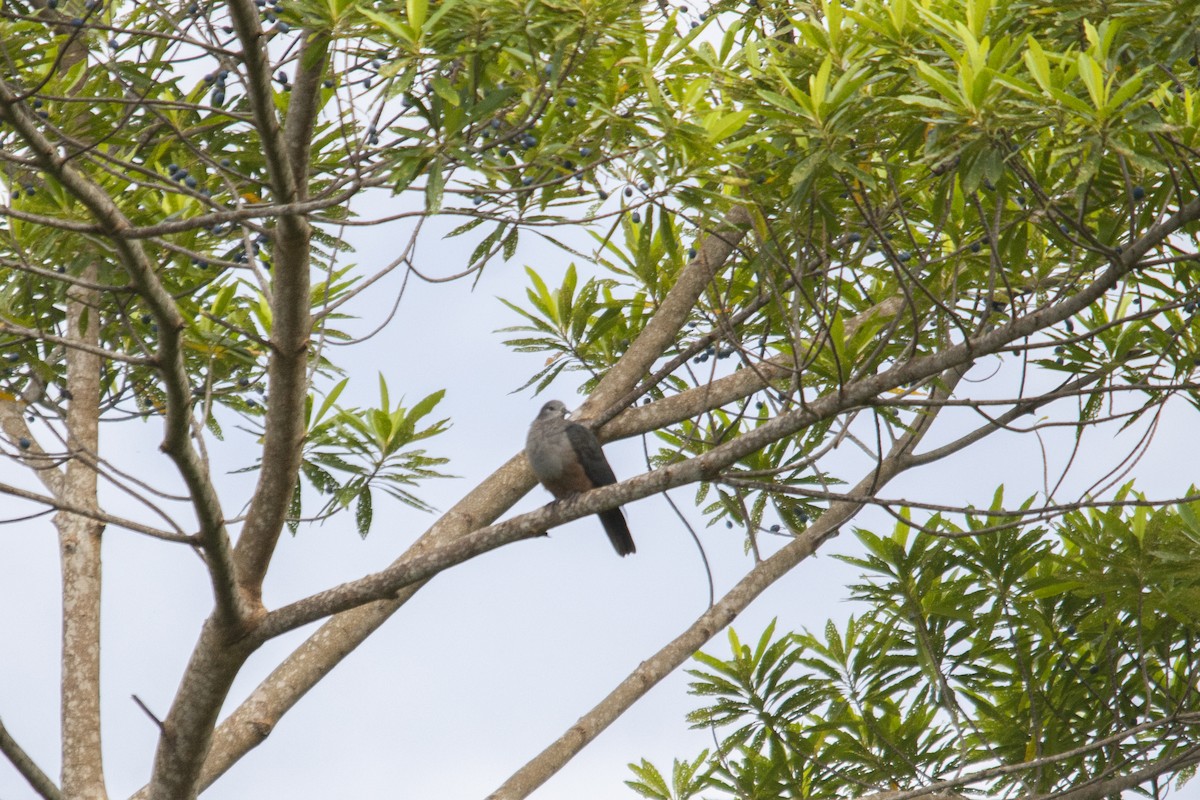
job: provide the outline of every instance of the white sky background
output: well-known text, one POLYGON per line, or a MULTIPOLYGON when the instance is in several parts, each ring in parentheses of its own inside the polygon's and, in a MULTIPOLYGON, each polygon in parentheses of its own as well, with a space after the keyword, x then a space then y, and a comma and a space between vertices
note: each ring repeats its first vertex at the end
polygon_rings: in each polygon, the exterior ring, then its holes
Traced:
MULTIPOLYGON (((694 543, 663 500, 655 496, 626 508, 638 553, 618 559, 594 517, 574 522, 548 537, 502 548, 439 576, 285 716, 273 734, 203 796, 216 800, 253 797, 482 798, 566 729, 641 662, 691 623, 707 603, 706 579, 694 543)), ((463 477, 424 484, 418 494, 443 510, 522 447, 527 426, 544 400, 558 397, 574 409, 581 401, 566 381, 542 397, 510 393, 541 365, 541 357, 511 353, 494 330, 520 321, 494 298, 524 301, 524 264, 532 263, 553 284, 570 257, 528 236, 514 261, 490 266, 473 293, 467 283, 433 286, 412 280, 395 322, 372 342, 329 353, 353 377, 343 403, 367 405, 377 398, 377 371, 384 372, 394 402, 403 394, 410 403, 441 387, 449 390, 438 414, 454 420, 451 431, 428 442, 429 452, 453 458, 445 470, 463 477)), ((112 798, 124 797, 142 785, 148 775, 158 730, 129 697, 135 693, 161 717, 165 713, 212 597, 202 565, 188 549, 112 528, 106 534, 103 663, 106 769, 112 798)), ((56 539, 47 520, 0 527, 0 714, 18 740, 52 776, 58 771, 59 582, 56 539)), ((625 764, 647 757, 663 768, 712 744, 708 732, 688 730, 683 716, 699 704, 686 693, 687 676, 677 672, 656 688, 536 794, 542 800, 589 800, 636 795, 621 783, 631 776, 625 764)), ((360 541, 351 514, 283 538, 269 578, 267 600, 273 606, 385 566, 435 519, 377 495, 373 532, 360 541)), ((895 480, 882 494, 931 502, 988 504, 996 484, 1004 481, 1011 504, 1043 487, 1041 450, 1034 436, 996 435, 948 460, 895 480)), ((859 550, 849 529, 765 593, 735 625, 744 640, 754 640, 774 616, 781 632, 843 620, 850 611, 844 586, 857 575, 829 555, 859 550)), ((1182 494, 1195 479, 1195 411, 1182 402, 1172 405, 1154 445, 1136 469, 1139 489, 1156 498, 1182 494)), ((741 531, 705 527, 686 487, 672 494, 700 532, 722 593, 748 569, 741 531)), ((102 443, 118 464, 162 476, 158 425, 106 426, 102 443)), ((1117 436, 1113 427, 1088 434, 1071 489, 1085 488, 1133 445, 1135 433, 1117 436)), ((266 646, 251 659, 227 706, 233 707, 312 627, 266 646)), ((427 238, 416 262, 431 271, 454 272, 467 261, 468 244, 427 238)), ((401 277, 396 274, 356 305, 360 330, 372 329, 393 300, 401 277)), ((390 262, 400 237, 367 230, 353 259, 370 266, 390 262)), ((640 442, 629 440, 606 446, 618 477, 627 479, 644 470, 640 442)), ((5 761, 0 770, 0 800, 19 800, 35 795, 5 761)), ((230 515, 253 486, 253 475, 220 476, 230 515)), ((869 509, 855 523, 882 533, 892 530, 891 517, 869 509)), ((1061 468, 1071 436, 1061 431, 1049 458, 1061 468)), ((254 457, 250 448, 239 458, 225 445, 220 464, 239 467, 254 457)), ((514 511, 530 510, 550 499, 536 488, 514 511)), ((139 514, 125 499, 111 496, 113 513, 139 514)), ((729 648, 722 634, 705 649, 723 657, 729 648)), ((950 436, 944 419, 926 446, 950 436)), ((1176 797, 1200 798, 1194 784, 1176 797)), ((988 377, 994 362, 972 373, 988 377)), ((228 442, 239 440, 227 421, 228 442)))

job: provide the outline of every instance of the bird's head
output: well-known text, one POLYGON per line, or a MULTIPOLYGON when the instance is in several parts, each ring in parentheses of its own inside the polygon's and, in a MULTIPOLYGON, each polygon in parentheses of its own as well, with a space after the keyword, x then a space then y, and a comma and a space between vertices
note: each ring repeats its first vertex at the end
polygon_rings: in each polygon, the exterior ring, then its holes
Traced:
POLYGON ((542 421, 556 419, 564 419, 567 415, 568 411, 564 403, 558 400, 551 400, 544 405, 538 415, 538 420, 542 421))

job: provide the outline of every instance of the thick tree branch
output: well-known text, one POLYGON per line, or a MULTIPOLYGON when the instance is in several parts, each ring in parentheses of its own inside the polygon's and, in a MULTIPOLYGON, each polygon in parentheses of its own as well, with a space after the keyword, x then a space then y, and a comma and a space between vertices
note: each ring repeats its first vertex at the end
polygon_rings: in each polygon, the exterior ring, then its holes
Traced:
MULTIPOLYGON (((654 686, 690 658, 701 646, 729 624, 762 592, 814 553, 864 506, 860 503, 841 501, 833 503, 823 515, 776 554, 760 562, 719 601, 701 614, 693 624, 654 655, 644 661, 603 700, 559 738, 513 775, 490 796, 488 800, 516 800, 527 796, 547 780, 654 686)), ((931 408, 922 414, 909 432, 895 444, 888 455, 855 486, 854 494, 872 494, 904 470, 902 459, 928 431, 940 410, 931 408)), ((944 394, 950 394, 964 370, 946 375, 944 394)))
MULTIPOLYGON (((58 530, 62 571, 63 606, 61 700, 62 750, 62 785, 65 796, 85 800, 106 800, 101 743, 100 681, 101 540, 103 525, 95 520, 97 508, 97 474, 87 459, 73 455, 98 453, 101 358, 93 352, 78 349, 67 353, 66 381, 70 396, 66 419, 68 458, 62 483, 62 501, 88 509, 89 515, 81 516, 59 511, 54 520, 58 530)), ((67 325, 82 341, 95 347, 99 341, 100 320, 93 311, 98 297, 97 291, 73 286, 68 292, 67 325)), ((97 270, 95 262, 86 267, 84 277, 94 282, 97 270)))
MULTIPOLYGON (((282 214, 276 219, 273 240, 271 356, 268 365, 268 382, 271 399, 266 415, 261 464, 259 479, 235 551, 240 590, 248 602, 260 607, 262 583, 283 527, 300 468, 303 447, 309 339, 312 325, 309 306, 311 225, 304 214, 282 214)), ((236 0, 228 5, 243 48, 248 98, 264 148, 271 186, 278 202, 293 203, 304 200, 311 134, 317 113, 320 78, 325 69, 326 45, 324 38, 305 36, 286 128, 280 126, 272 96, 270 63, 256 5, 248 0, 236 0)))
MULTIPOLYGON (((241 757, 264 740, 280 717, 421 588, 419 583, 396 592, 393 598, 363 605, 333 617, 275 669, 219 728, 200 781, 202 786, 208 786, 241 757)), ((533 487, 534 481, 522 451, 476 487, 433 525, 400 560, 419 555, 443 542, 452 541, 495 520, 533 487)), ((641 336, 650 336, 664 348, 686 320, 686 315, 712 276, 733 252, 749 218, 744 209, 733 209, 729 224, 703 242, 704 258, 695 260, 661 304, 659 314, 665 306, 674 325, 649 323, 641 336)), ((606 385, 610 403, 628 393, 644 373, 644 367, 625 369, 620 381, 609 379, 606 385)), ((652 350, 647 344, 643 351, 640 337, 630 349, 638 349, 640 361, 653 362, 652 350)))
MULTIPOLYGON (((17 490, 4 484, 0 484, 0 491, 44 503, 52 507, 62 508, 61 499, 63 484, 63 471, 58 468, 61 459, 47 454, 30 430, 23 415, 23 404, 15 400, 0 400, 0 425, 9 440, 19 448, 22 443, 28 443, 28 447, 24 448, 23 463, 30 468, 53 497, 44 497, 25 490, 17 490)), ((71 506, 82 511, 82 506, 71 506)))
MULTIPOLYGON (((697 255, 685 268, 644 328, 619 361, 605 375, 584 404, 581 416, 585 418, 604 410, 611 416, 614 404, 629 393, 670 346, 689 317, 702 293, 709 285, 717 271, 724 266, 752 225, 751 213, 741 206, 733 206, 721 224, 701 242, 697 255)), ((636 397, 629 397, 631 403, 636 397)))
MULTIPOLYGON (((280 717, 418 590, 419 584, 398 591, 395 599, 377 601, 334 616, 280 665, 221 726, 211 757, 205 766, 202 783, 208 785, 253 747, 262 742, 280 717)), ((517 454, 439 520, 397 564, 450 537, 455 538, 488 524, 532 487, 534 481, 522 454, 517 454)), ((1184 223, 1200 217, 1200 199, 1153 227, 1141 241, 1086 290, 1087 296, 1074 298, 1066 307, 1050 307, 1019 318, 981 338, 979 343, 998 350, 1006 343, 1073 315, 1117 283, 1147 251, 1184 223)), ((722 381, 686 392, 687 400, 677 403, 671 398, 646 406, 631 408, 603 429, 604 439, 636 435, 704 411, 701 398, 722 381), (660 414, 659 407, 670 407, 670 414, 660 414)), ((935 374, 970 357, 989 352, 973 344, 956 346, 952 355, 927 357, 857 384, 866 391, 864 401, 886 389, 935 374)), ((590 513, 584 503, 595 503, 596 510, 623 502, 618 493, 628 492, 633 481, 589 493, 571 508, 578 515, 590 513), (605 497, 606 491, 618 499, 605 497)), ((745 369, 727 379, 728 394, 739 397, 761 388, 763 376, 751 377, 745 369)), ((891 298, 869 313, 894 314, 903 304, 903 298, 891 298)), ((709 394, 709 402, 718 406, 720 397, 709 394)), ((768 437, 788 434, 770 431, 768 437)), ((633 480, 650 481, 648 475, 633 480)), ((638 497, 660 490, 653 488, 638 497)))
MULTIPOLYGON (((598 435, 604 442, 640 434, 695 417, 710 409, 740 400, 762 390, 776 381, 791 380, 795 375, 794 355, 784 353, 754 364, 752 368, 741 369, 727 376, 664 398, 648 405, 632 407, 602 428, 598 435)), ((867 322, 880 317, 891 318, 898 314, 906 302, 898 295, 880 302, 845 322, 846 337, 852 336, 867 322)), ((809 347, 811 342, 797 342, 796 350, 809 347)))
POLYGON ((1165 758, 1129 774, 1095 780, 1065 792, 1033 797, 1029 800, 1105 800, 1122 796, 1123 792, 1137 788, 1163 775, 1170 775, 1188 767, 1194 766, 1200 763, 1200 745, 1196 745, 1184 752, 1169 758, 1165 758))
POLYGON ((298 54, 296 74, 292 82, 292 89, 283 131, 284 141, 297 193, 296 202, 307 200, 311 142, 319 110, 322 79, 327 65, 328 39, 324 33, 305 32, 298 54))
MULTIPOLYGON (((268 364, 268 383, 271 399, 265 420, 260 475, 234 554, 239 598, 256 615, 261 613, 261 585, 284 524, 300 466, 304 433, 308 348, 311 325, 309 304, 311 227, 305 215, 291 214, 277 217, 272 239, 271 352, 268 364)), ((168 734, 161 739, 148 796, 160 800, 195 797, 220 707, 236 674, 252 649, 218 615, 205 624, 166 722, 168 734)), ((278 201, 291 204, 304 198, 297 177, 307 175, 308 146, 290 152, 275 110, 270 83, 270 63, 256 5, 248 0, 234 0, 228 7, 243 50, 248 101, 262 143, 272 192, 278 201)), ((300 67, 304 87, 289 125, 295 137, 305 137, 315 123, 317 80, 323 69, 323 46, 316 61, 300 67)))

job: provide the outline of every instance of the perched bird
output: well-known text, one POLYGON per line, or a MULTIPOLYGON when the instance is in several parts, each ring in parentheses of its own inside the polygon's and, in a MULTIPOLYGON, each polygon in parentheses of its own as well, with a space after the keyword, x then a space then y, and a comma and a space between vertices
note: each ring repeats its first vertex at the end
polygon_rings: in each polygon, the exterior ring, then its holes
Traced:
MULTIPOLYGON (((532 469, 539 481, 558 500, 599 487, 615 483, 616 478, 594 434, 585 426, 566 420, 567 408, 562 402, 555 400, 545 404, 530 427, 526 442, 526 455, 532 469)), ((598 513, 604 528, 616 552, 622 556, 634 553, 636 549, 624 516, 619 507, 598 513)))

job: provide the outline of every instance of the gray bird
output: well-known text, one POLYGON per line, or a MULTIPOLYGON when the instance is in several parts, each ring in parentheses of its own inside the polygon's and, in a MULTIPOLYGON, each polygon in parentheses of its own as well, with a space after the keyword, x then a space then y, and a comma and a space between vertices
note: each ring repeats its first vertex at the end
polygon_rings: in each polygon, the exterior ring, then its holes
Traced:
MULTIPOLYGON (((526 456, 539 482, 558 500, 599 487, 615 483, 616 478, 597 439, 588 428, 566 419, 567 409, 562 402, 555 400, 545 404, 530 427, 526 442, 526 456)), ((636 549, 624 516, 619 507, 598 513, 604 528, 616 552, 622 556, 634 553, 636 549)))

